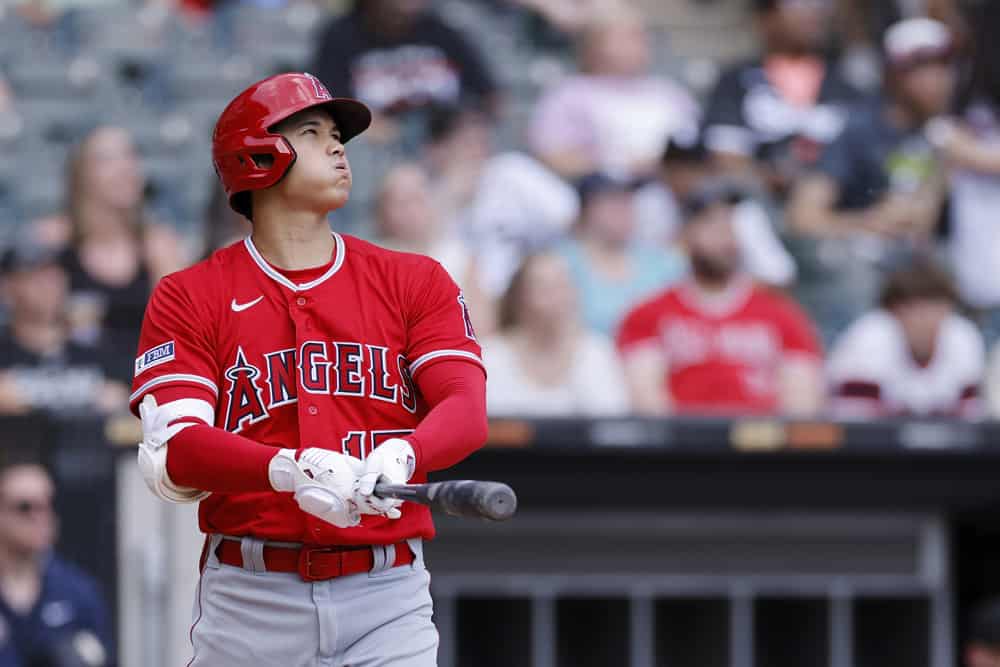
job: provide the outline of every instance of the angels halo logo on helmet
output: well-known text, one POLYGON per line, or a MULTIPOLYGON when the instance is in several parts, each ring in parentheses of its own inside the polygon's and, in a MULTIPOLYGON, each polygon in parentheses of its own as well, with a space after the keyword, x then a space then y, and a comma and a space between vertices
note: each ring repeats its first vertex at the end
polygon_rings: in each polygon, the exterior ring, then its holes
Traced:
POLYGON ((242 215, 249 217, 247 202, 236 200, 240 193, 271 187, 280 181, 295 162, 296 156, 293 146, 283 137, 269 128, 301 111, 315 107, 327 108, 341 133, 341 142, 346 143, 369 127, 372 116, 367 106, 355 99, 334 97, 316 77, 307 73, 283 73, 256 82, 234 98, 221 113, 213 132, 212 145, 213 164, 224 188, 231 207, 242 215), (270 156, 271 165, 263 166, 258 164, 258 156, 270 156))

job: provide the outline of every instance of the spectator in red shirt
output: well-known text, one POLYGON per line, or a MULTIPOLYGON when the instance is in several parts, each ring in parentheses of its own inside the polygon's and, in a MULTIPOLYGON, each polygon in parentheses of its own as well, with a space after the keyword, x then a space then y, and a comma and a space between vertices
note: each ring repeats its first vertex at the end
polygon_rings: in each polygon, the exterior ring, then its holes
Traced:
POLYGON ((624 319, 616 341, 624 360, 633 410, 641 414, 778 414, 801 417, 817 413, 822 403, 821 348, 812 325, 802 310, 790 300, 754 283, 740 266, 740 251, 732 225, 734 207, 746 197, 743 190, 726 181, 712 181, 696 190, 684 203, 685 217, 682 239, 690 256, 691 274, 688 279, 633 309, 624 319))

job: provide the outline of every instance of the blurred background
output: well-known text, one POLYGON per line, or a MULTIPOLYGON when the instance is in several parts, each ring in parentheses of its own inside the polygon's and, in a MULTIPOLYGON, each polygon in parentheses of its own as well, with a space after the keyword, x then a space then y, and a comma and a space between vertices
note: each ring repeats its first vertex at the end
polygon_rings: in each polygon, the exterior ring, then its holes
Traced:
POLYGON ((499 0, 3 0, 0 17, 0 666, 184 665, 200 544, 193 507, 167 507, 147 493, 133 465, 139 425, 126 411, 138 334, 147 298, 157 280, 250 233, 249 224, 229 210, 210 163, 211 127, 229 99, 251 82, 285 70, 309 70, 338 95, 357 96, 374 109, 374 125, 347 148, 355 184, 349 206, 330 215, 333 228, 390 247, 434 256, 463 288, 489 369, 490 443, 446 476, 507 480, 519 491, 522 510, 512 522, 496 526, 442 518, 429 551, 443 666, 598 667, 997 667, 1000 652, 1000 352, 1000 4, 994 0, 499 0))

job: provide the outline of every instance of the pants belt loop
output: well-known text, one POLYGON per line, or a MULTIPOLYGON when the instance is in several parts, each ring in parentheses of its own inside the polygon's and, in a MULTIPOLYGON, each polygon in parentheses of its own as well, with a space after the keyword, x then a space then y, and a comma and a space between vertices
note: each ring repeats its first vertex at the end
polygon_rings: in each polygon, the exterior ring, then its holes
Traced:
POLYGON ((219 534, 209 534, 208 539, 207 556, 205 566, 210 567, 217 570, 221 565, 216 552, 223 539, 223 535, 219 534))
POLYGON ((241 540, 241 553, 243 564, 243 568, 254 573, 262 573, 267 571, 263 556, 264 540, 257 539, 250 537, 243 537, 241 540))
POLYGON ((418 537, 406 539, 406 541, 414 557, 410 567, 413 569, 425 569, 425 564, 423 554, 423 550, 422 539, 418 537))
POLYGON ((395 547, 392 545, 372 545, 371 547, 373 558, 373 566, 369 572, 376 573, 383 572, 391 568, 395 562, 395 547))

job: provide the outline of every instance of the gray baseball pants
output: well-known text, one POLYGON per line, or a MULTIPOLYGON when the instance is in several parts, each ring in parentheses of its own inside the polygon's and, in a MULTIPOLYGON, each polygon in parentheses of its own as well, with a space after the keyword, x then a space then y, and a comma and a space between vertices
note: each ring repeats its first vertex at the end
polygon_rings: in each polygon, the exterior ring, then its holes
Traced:
POLYGON ((432 621, 432 602, 429 590, 430 576, 424 564, 421 540, 409 540, 415 558, 412 564, 387 568, 382 550, 376 550, 375 566, 369 572, 315 582, 304 582, 297 573, 264 572, 262 558, 255 558, 263 541, 243 539, 244 568, 221 564, 214 553, 221 536, 212 536, 194 604, 191 638, 194 654, 188 667, 436 667, 438 635, 432 621))

